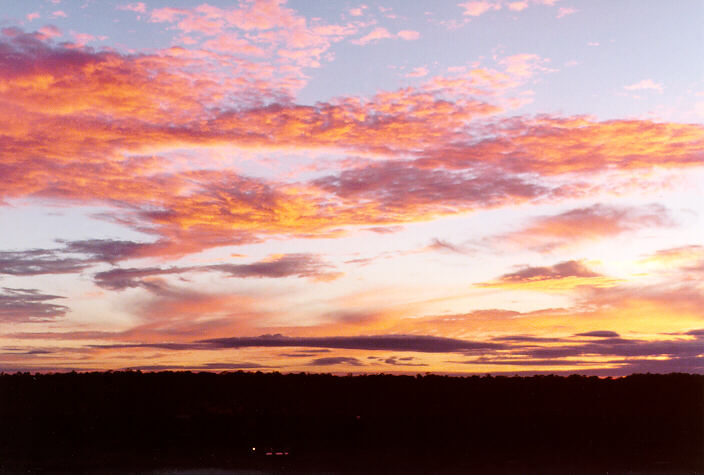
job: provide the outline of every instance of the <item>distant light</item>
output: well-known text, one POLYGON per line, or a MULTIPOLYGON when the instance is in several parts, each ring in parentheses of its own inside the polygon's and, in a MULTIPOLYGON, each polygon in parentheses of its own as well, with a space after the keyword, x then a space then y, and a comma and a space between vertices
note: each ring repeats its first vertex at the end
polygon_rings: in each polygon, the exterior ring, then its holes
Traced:
POLYGON ((252 451, 256 451, 256 447, 252 447, 252 451))

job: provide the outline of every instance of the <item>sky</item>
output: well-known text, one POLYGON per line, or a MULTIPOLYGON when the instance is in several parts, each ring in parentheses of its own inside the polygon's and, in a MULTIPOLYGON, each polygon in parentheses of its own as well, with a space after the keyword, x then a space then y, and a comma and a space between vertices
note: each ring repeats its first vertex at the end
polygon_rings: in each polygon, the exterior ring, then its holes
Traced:
POLYGON ((640 372, 704 372, 704 3, 697 1, 536 0, 325 2, 269 0, 116 2, 88 0, 0 0, 0 371, 189 370, 247 370, 332 373, 569 374, 617 376, 640 372))

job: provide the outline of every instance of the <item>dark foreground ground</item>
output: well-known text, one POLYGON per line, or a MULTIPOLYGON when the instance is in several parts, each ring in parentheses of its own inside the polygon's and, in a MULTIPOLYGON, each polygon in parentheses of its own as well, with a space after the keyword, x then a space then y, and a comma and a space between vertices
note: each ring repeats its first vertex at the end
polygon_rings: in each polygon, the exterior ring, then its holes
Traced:
POLYGON ((132 471, 213 469, 242 470, 330 471, 459 472, 543 473, 550 472, 704 472, 704 375, 636 375, 616 380, 574 376, 498 377, 389 376, 385 375, 345 377, 307 374, 290 375, 253 373, 160 373, 114 372, 106 373, 33 375, 29 374, 0 374, 0 471, 132 471))

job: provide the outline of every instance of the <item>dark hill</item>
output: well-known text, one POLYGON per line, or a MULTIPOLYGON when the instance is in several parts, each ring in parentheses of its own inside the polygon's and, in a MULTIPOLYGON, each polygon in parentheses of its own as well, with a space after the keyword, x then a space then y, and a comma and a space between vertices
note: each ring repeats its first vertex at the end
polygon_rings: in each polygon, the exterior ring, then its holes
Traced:
POLYGON ((332 375, 260 373, 110 372, 77 374, 0 374, 0 470, 142 470, 179 468, 278 469, 305 472, 321 470, 380 471, 390 469, 397 472, 468 471, 543 472, 548 469, 560 471, 691 471, 704 469, 704 375, 635 375, 618 379, 574 376, 494 377, 397 376, 383 375, 337 377, 332 375))

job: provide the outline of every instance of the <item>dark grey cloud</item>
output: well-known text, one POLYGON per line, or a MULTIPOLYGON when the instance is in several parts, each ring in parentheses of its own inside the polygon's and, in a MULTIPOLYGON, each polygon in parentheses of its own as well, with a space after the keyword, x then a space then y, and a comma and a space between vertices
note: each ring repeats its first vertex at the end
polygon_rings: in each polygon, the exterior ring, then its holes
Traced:
POLYGON ((530 335, 507 335, 493 338, 494 341, 521 342, 547 343, 562 342, 569 341, 562 338, 548 337, 538 337, 530 335))
POLYGON ((143 268, 117 268, 102 272, 96 273, 94 277, 94 283, 102 288, 110 290, 123 290, 129 288, 144 287, 145 283, 143 279, 155 276, 184 273, 194 269, 191 267, 173 267, 167 268, 149 267, 143 268))
POLYGON ((427 364, 419 362, 412 362, 416 359, 413 357, 402 357, 392 356, 388 358, 382 359, 384 363, 391 365, 398 366, 428 366, 427 364))
POLYGON ((453 352, 465 353, 493 349, 503 349, 506 345, 489 342, 477 342, 464 340, 421 335, 378 335, 345 337, 341 336, 325 337, 288 337, 280 335, 264 335, 256 337, 237 337, 202 340, 200 343, 223 348, 262 347, 301 347, 349 349, 403 351, 428 352, 432 353, 453 352))
POLYGON ((54 320, 65 315, 69 307, 52 303, 50 302, 64 297, 48 294, 44 294, 35 289, 2 288, 0 291, 0 322, 45 322, 54 320))
POLYGON ((691 330, 684 333, 686 335, 694 336, 699 337, 701 336, 704 337, 704 329, 694 329, 696 330, 691 330))
POLYGON ((704 346, 700 340, 669 340, 651 341, 616 339, 606 339, 601 341, 579 345, 570 345, 542 348, 533 348, 527 349, 527 354, 533 357, 544 358, 557 358, 590 355, 622 357, 665 356, 673 357, 696 356, 704 354, 704 346))
POLYGON ((498 358, 494 359, 490 358, 479 358, 475 360, 457 361, 448 361, 448 363, 454 363, 472 365, 472 364, 491 365, 505 365, 528 366, 553 366, 576 365, 582 365, 595 364, 592 362, 586 361, 582 361, 555 359, 537 359, 515 358, 498 358))
POLYGON ((145 243, 121 240, 99 239, 73 241, 57 240, 63 247, 52 249, 32 249, 17 251, 0 251, 0 274, 23 276, 29 276, 47 274, 55 274, 78 273, 96 264, 104 262, 113 264, 118 261, 130 258, 143 257, 154 253, 159 248, 163 248, 169 244, 165 242, 145 243))
POLYGON ((75 273, 80 272, 91 265, 91 261, 79 258, 71 257, 66 256, 55 250, 33 249, 22 251, 0 251, 0 274, 5 274, 19 276, 31 276, 45 274, 56 274, 75 273))
MULTIPOLYGON (((685 357, 673 358, 665 360, 639 359, 612 360, 608 362, 596 364, 585 361, 569 362, 570 365, 583 365, 587 367, 564 370, 535 370, 513 371, 491 371, 492 375, 567 375, 576 374, 588 376, 613 377, 620 377, 638 373, 689 373, 704 374, 704 357, 685 357)), ((485 370, 478 372, 471 372, 468 374, 486 374, 485 370)), ((556 364, 565 364, 566 362, 559 360, 555 360, 556 364)), ((527 365, 536 365, 536 363, 531 363, 527 365)))
POLYGON ((237 278, 281 278, 293 276, 308 278, 324 278, 334 276, 333 266, 322 262, 318 256, 313 254, 288 254, 269 260, 265 260, 247 264, 221 264, 204 266, 171 267, 117 268, 95 274, 94 279, 96 285, 109 290, 123 290, 128 288, 145 287, 150 288, 149 284, 144 280, 150 277, 191 272, 207 272, 212 271, 223 272, 237 278))
POLYGON ((321 261, 319 257, 313 254, 288 254, 269 260, 261 261, 249 264, 224 264, 208 266, 207 269, 217 270, 229 274, 233 277, 248 278, 252 277, 257 278, 279 278, 292 276, 303 277, 321 277, 329 274, 332 266, 321 261))
POLYGON ((362 362, 356 358, 352 357, 325 357, 313 360, 308 363, 309 366, 326 366, 342 364, 350 365, 355 366, 363 366, 362 362))
POLYGON ((131 366, 122 369, 126 370, 157 371, 174 371, 197 370, 205 371, 216 370, 227 370, 250 369, 258 369, 269 368, 269 367, 250 362, 236 362, 232 363, 208 363, 200 365, 189 366, 185 365, 151 365, 131 366))
POLYGON ((552 266, 542 267, 526 267, 516 272, 505 274, 500 277, 498 281, 514 283, 531 282, 545 280, 561 279, 571 277, 580 277, 584 278, 597 277, 601 275, 592 271, 579 261, 572 260, 559 263, 552 266))
POLYGON ((590 337, 601 338, 618 338, 621 336, 617 333, 612 331, 592 331, 588 332, 580 333, 573 335, 576 336, 590 337))
POLYGON ((294 358, 303 357, 312 357, 317 356, 322 353, 328 353, 332 351, 328 349, 311 349, 309 348, 305 350, 299 350, 294 352, 288 353, 282 353, 277 356, 284 357, 294 358))
POLYGON ((64 244, 63 252, 87 255, 91 261, 114 263, 121 260, 132 258, 143 257, 147 254, 149 250, 155 251, 159 247, 164 247, 168 244, 164 242, 146 243, 122 240, 100 239, 91 239, 89 240, 65 241, 61 240, 57 241, 64 244))

